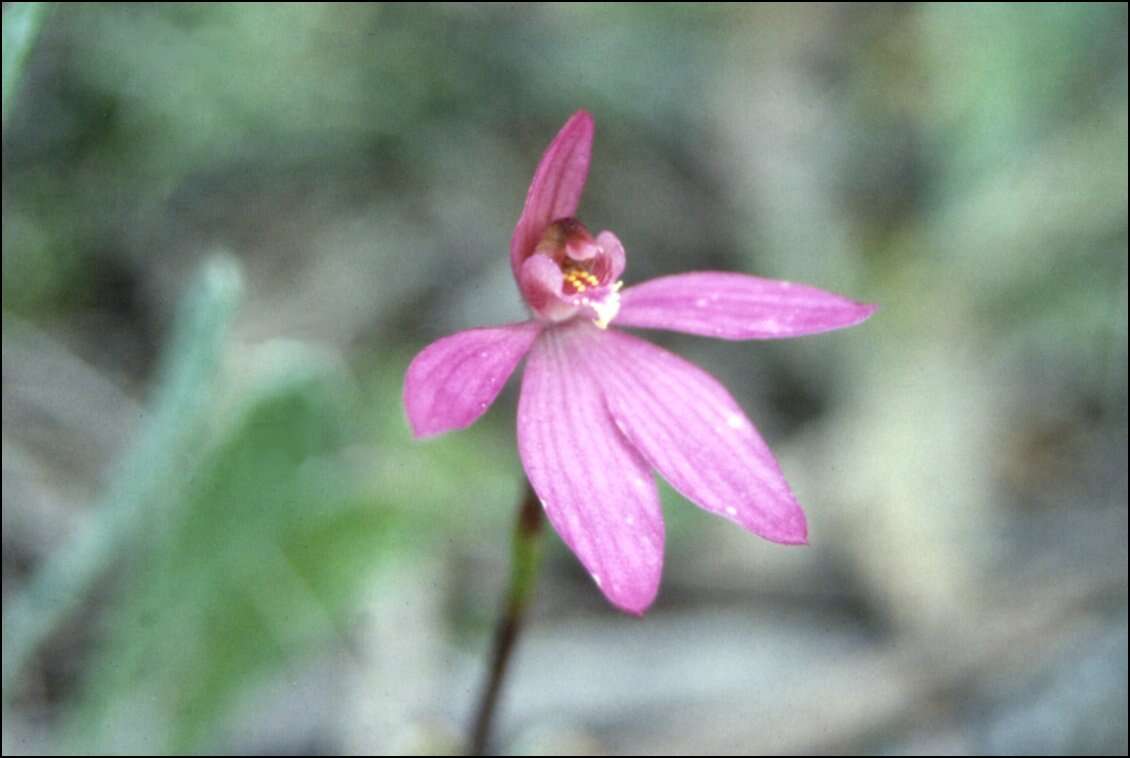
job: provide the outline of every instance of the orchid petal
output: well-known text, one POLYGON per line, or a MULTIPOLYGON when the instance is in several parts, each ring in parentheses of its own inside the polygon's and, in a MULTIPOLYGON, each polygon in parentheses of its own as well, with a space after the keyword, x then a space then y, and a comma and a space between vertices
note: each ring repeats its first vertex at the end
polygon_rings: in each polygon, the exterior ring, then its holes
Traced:
POLYGON ((852 326, 864 321, 876 310, 876 306, 864 304, 810 286, 734 273, 694 272, 654 279, 624 290, 621 294, 621 309, 617 318, 617 325, 671 330, 731 340, 789 338, 852 326))
POLYGON ((523 210, 515 228, 511 243, 511 261, 514 274, 517 279, 523 261, 531 254, 548 225, 555 220, 573 216, 579 203, 588 173, 594 129, 593 119, 589 113, 582 110, 575 113, 558 133, 543 155, 528 191, 523 210))
POLYGON ((649 467, 614 427, 592 378, 586 375, 576 354, 604 333, 570 325, 547 330, 534 345, 525 370, 518 412, 518 447, 525 471, 555 530, 576 555, 609 600, 622 610, 639 615, 649 607, 657 593, 662 567, 664 528, 657 489, 649 467))
POLYGON ((709 374, 674 354, 625 333, 608 330, 597 351, 589 351, 586 357, 591 373, 598 378, 613 422, 647 461, 679 492, 706 511, 718 514, 767 539, 786 544, 803 544, 806 540, 806 521, 770 449, 730 394, 709 374))
POLYGON ((511 325, 462 331, 434 342, 419 353, 409 366, 405 379, 404 400, 409 421, 415 437, 427 437, 470 426, 489 408, 541 330, 541 325, 530 321, 511 325))

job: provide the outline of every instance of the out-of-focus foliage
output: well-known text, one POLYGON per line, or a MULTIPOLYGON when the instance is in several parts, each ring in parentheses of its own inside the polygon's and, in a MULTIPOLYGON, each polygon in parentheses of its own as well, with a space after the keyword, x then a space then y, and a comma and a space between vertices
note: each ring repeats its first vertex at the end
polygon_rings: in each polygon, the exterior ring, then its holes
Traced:
POLYGON ((10 100, 13 96, 18 85, 27 53, 35 41, 44 17, 50 9, 50 3, 34 2, 19 3, 4 15, 2 59, 2 110, 3 122, 7 121, 10 100))
POLYGON ((85 695, 78 740, 103 731, 101 744, 117 752, 185 752, 204 747, 242 691, 284 662, 308 651, 311 643, 344 636, 342 611, 361 583, 374 580, 374 560, 389 552, 390 513, 359 488, 356 473, 341 457, 342 450, 357 438, 351 396, 336 376, 310 365, 312 355, 287 355, 288 374, 250 396, 181 491, 166 492, 168 517, 153 525, 150 543, 128 559, 131 575, 122 609, 112 619, 108 639, 85 695), (113 727, 126 719, 138 727, 124 733, 113 727))
POLYGON ((136 441, 115 472, 89 526, 75 534, 40 567, 26 589, 5 604, 3 682, 5 697, 44 637, 79 606, 116 554, 133 550, 144 541, 145 521, 158 521, 169 512, 163 508, 163 496, 190 475, 196 463, 206 415, 216 389, 219 365, 241 295, 242 282, 237 264, 221 254, 208 260, 184 301, 153 398, 151 411, 136 441))
POLYGON ((512 390, 474 428, 422 444, 411 440, 400 403, 402 372, 417 349, 455 329, 524 318, 506 262, 509 237, 539 153, 569 113, 584 106, 597 118, 594 161, 580 216, 592 229, 612 228, 628 248, 627 284, 690 269, 728 269, 813 283, 881 306, 862 328, 783 343, 730 344, 655 335, 722 378, 769 439, 809 516, 811 546, 800 551, 762 543, 665 492, 668 555, 661 598, 644 623, 614 615, 554 538, 501 723, 499 747, 516 752, 1124 752, 1126 748, 1127 20, 1126 4, 689 5, 69 4, 4 4, 3 297, 4 600, 6 612, 111 511, 146 440, 178 440, 175 474, 150 472, 159 497, 137 498, 154 517, 83 582, 82 604, 59 621, 32 616, 54 630, 5 696, 4 753, 79 750, 433 752, 457 745, 506 570, 507 530, 522 480, 514 447, 512 390), (192 357, 175 335, 193 275, 213 248, 232 250, 243 273, 243 301, 188 427, 161 409, 176 387, 167 368, 192 357))

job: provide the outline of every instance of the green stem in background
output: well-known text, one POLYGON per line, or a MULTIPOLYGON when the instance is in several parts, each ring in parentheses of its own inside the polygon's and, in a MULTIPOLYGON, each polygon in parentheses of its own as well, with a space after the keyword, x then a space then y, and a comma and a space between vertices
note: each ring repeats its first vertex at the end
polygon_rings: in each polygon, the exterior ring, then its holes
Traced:
POLYGON ((541 559, 542 508, 533 489, 527 484, 525 496, 519 508, 512 540, 512 561, 509 590, 496 628, 488 675, 480 696, 468 748, 469 755, 483 755, 488 745, 493 718, 511 655, 520 632, 525 611, 531 601, 541 559))
POLYGON ((242 291, 242 277, 236 260, 223 254, 207 261, 178 313, 169 351, 164 360, 155 395, 135 441, 125 455, 103 498, 90 509, 89 520, 47 558, 21 590, 5 601, 3 612, 2 700, 7 705, 18 677, 45 640, 75 611, 112 562, 128 554, 134 540, 148 529, 159 528, 160 509, 168 499, 162 496, 180 476, 187 475, 216 382, 221 357, 242 291))

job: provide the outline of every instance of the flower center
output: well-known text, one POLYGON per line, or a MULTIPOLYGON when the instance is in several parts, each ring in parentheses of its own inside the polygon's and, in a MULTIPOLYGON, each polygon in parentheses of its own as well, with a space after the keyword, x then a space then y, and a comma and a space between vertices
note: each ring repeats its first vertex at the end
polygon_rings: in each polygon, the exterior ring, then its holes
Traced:
POLYGON ((559 299, 568 305, 591 314, 596 325, 604 329, 619 311, 621 281, 615 281, 623 267, 623 253, 618 241, 608 232, 595 239, 581 222, 574 218, 563 218, 555 221, 547 227, 534 252, 546 256, 557 264, 563 276, 559 299), (616 247, 607 249, 605 235, 609 236, 616 247))
POLYGON ((584 293, 586 289, 598 287, 600 282, 596 276, 584 267, 575 263, 571 263, 562 267, 564 278, 563 290, 565 294, 575 294, 584 293))

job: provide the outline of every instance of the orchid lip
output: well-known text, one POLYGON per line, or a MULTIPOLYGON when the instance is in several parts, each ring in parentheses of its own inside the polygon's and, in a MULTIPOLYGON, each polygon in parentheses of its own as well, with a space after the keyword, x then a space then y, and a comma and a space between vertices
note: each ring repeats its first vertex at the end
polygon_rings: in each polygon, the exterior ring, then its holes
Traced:
POLYGON ((581 297, 578 305, 589 309, 596 315, 592 322, 599 328, 606 329, 619 312, 620 308, 620 291, 623 286, 623 281, 617 281, 603 291, 599 298, 581 297))

